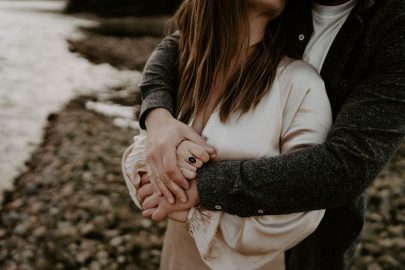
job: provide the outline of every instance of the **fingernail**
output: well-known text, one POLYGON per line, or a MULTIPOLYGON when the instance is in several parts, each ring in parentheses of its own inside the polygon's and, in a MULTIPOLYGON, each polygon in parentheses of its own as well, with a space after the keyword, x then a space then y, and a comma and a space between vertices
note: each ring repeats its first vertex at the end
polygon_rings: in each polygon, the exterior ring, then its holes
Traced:
POLYGON ((216 150, 212 147, 207 147, 207 151, 211 153, 214 153, 215 151, 216 150))
POLYGON ((168 200, 170 204, 174 204, 174 202, 175 202, 173 198, 169 198, 169 200, 168 200))

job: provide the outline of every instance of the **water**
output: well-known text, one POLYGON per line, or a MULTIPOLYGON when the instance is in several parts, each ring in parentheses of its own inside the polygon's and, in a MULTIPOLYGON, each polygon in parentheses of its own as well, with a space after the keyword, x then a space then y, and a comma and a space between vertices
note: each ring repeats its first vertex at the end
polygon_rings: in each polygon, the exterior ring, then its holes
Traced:
POLYGON ((41 140, 46 119, 49 113, 56 111, 71 98, 78 94, 104 90, 108 88, 137 83, 140 73, 132 71, 119 71, 107 64, 95 65, 80 57, 69 52, 66 37, 77 37, 81 33, 76 29, 80 25, 88 25, 94 22, 63 15, 58 12, 63 9, 64 2, 55 1, 13 1, 0 1, 0 191, 11 187, 13 178, 23 169, 24 161, 28 159, 35 147, 41 140))

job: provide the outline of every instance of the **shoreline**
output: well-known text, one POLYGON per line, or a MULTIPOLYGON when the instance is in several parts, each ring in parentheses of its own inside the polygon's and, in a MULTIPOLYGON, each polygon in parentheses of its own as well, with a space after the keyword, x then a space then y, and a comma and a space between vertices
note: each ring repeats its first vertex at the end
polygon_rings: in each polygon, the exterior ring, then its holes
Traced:
POLYGON ((59 113, 50 115, 43 140, 28 162, 28 170, 15 179, 14 190, 5 193, 0 213, 0 269, 78 269, 85 266, 91 269, 156 269, 158 264, 164 224, 155 224, 142 218, 141 214, 133 205, 121 175, 120 156, 137 132, 132 129, 119 129, 113 125, 113 120, 86 109, 84 102, 94 100, 94 97, 77 97, 68 103, 59 113))
MULTIPOLYGON (((131 142, 137 130, 117 127, 113 119, 86 109, 86 101, 100 101, 108 103, 139 106, 140 99, 137 90, 116 88, 109 91, 110 97, 104 99, 97 95, 79 96, 72 99, 58 112, 49 115, 42 140, 27 162, 27 169, 16 178, 12 190, 6 191, 0 207, 0 269, 37 269, 41 270, 68 269, 146 269, 158 269, 160 252, 166 223, 156 224, 143 218, 130 199, 125 183, 121 174, 121 154, 131 142), (125 91, 132 93, 128 96, 125 91)), ((405 143, 374 183, 368 190, 368 202, 365 226, 352 269, 357 270, 401 269, 405 264, 405 170, 405 143)), ((145 51, 136 52, 137 58, 127 62, 126 55, 135 42, 141 45, 142 39, 104 36, 91 34, 71 45, 75 51, 88 58, 94 57, 99 63, 111 63, 123 69, 130 69, 143 64, 153 46, 149 43, 145 51), (109 53, 112 44, 119 44, 121 54, 109 53), (107 42, 112 42, 96 51, 90 49, 107 42)))

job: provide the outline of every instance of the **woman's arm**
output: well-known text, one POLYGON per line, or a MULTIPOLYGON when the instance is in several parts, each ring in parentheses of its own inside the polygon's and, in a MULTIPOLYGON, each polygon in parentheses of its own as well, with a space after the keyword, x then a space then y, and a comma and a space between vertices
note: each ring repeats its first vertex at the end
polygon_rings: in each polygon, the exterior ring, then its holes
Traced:
MULTIPOLYGON (((203 260, 213 269, 232 269, 236 266, 240 269, 249 269, 258 268, 268 263, 283 252, 295 246, 313 232, 320 223, 325 211, 321 210, 281 215, 261 215, 263 211, 259 209, 255 217, 243 218, 222 212, 216 212, 195 208, 190 218, 190 229, 203 260)), ((319 144, 324 142, 332 124, 332 112, 323 82, 317 73, 305 63, 297 61, 289 65, 280 77, 280 84, 286 101, 282 118, 282 135, 280 139, 280 146, 281 154, 286 154, 319 144)), ((269 195, 262 192, 261 195, 269 195)))

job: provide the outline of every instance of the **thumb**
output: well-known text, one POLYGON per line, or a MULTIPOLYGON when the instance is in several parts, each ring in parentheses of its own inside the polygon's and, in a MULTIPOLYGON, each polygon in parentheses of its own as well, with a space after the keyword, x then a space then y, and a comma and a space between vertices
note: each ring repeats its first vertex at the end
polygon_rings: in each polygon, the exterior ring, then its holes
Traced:
POLYGON ((153 213, 151 218, 153 218, 151 219, 157 222, 159 222, 165 219, 167 214, 161 207, 158 207, 153 213))

